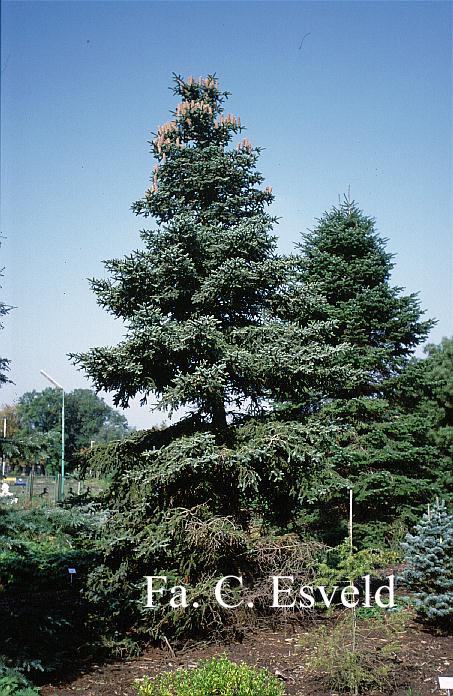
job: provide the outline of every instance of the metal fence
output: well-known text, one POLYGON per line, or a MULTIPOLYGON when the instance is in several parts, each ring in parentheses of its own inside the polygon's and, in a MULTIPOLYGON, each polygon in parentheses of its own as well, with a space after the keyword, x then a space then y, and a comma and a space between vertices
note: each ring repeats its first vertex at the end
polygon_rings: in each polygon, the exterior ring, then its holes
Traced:
MULTIPOLYGON (((12 476, 11 474, 0 480, 0 484, 6 484, 5 495, 0 499, 13 504, 56 504, 62 500, 61 480, 60 473, 53 476, 45 476, 31 472, 27 475, 12 476)), ((93 478, 82 480, 67 476, 64 483, 64 499, 68 500, 72 497, 96 495, 103 490, 105 484, 102 480, 93 478)))

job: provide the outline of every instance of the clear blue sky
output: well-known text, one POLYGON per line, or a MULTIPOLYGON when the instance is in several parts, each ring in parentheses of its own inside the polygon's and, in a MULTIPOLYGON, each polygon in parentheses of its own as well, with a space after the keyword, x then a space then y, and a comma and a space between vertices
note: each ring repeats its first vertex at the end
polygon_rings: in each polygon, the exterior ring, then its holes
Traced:
MULTIPOLYGON (((12 377, 17 385, 1 389, 0 402, 11 402, 27 390, 47 387, 38 370, 44 368, 69 390, 89 384, 66 359, 66 353, 118 342, 123 328, 98 307, 85 278, 103 275, 102 259, 123 255, 139 245, 138 230, 146 224, 130 212, 130 206, 147 188, 153 162, 146 141, 176 103, 169 90, 172 71, 199 76, 216 71, 224 88, 232 92, 228 110, 240 114, 252 143, 264 147, 260 168, 277 196, 273 212, 282 218, 277 230, 282 250, 289 251, 305 230, 348 189, 366 213, 376 218, 379 232, 389 239, 388 248, 397 255, 393 282, 419 293, 423 307, 439 321, 430 338, 436 342, 453 332, 451 317, 452 284, 451 165, 451 4, 440 2, 5 2, 2 9, 2 235, 2 264, 6 266, 2 297, 17 308, 7 317, 0 354, 12 358, 12 377)), ((127 413, 130 423, 142 427, 163 418, 135 405, 127 413)))

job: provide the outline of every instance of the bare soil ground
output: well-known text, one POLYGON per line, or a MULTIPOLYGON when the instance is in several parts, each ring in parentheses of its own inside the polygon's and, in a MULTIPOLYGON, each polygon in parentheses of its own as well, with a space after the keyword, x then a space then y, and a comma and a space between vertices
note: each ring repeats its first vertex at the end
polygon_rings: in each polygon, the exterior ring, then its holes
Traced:
MULTIPOLYGON (((290 623, 275 631, 268 629, 251 633, 240 643, 207 644, 197 645, 172 654, 169 648, 151 648, 138 658, 116 661, 101 665, 93 664, 70 682, 48 685, 42 688, 42 696, 136 696, 134 681, 147 675, 153 677, 165 671, 171 671, 181 667, 194 667, 202 660, 218 655, 226 654, 232 660, 267 668, 273 673, 283 675, 287 696, 334 696, 335 692, 327 690, 319 685, 319 679, 306 673, 304 665, 307 656, 304 650, 296 649, 301 637, 310 631, 311 625, 298 626, 290 623)), ((399 662, 396 687, 390 692, 382 692, 382 696, 426 696, 444 693, 439 691, 437 678, 439 674, 453 671, 453 637, 433 634, 415 623, 410 623, 400 638, 402 649, 398 656, 399 662)))

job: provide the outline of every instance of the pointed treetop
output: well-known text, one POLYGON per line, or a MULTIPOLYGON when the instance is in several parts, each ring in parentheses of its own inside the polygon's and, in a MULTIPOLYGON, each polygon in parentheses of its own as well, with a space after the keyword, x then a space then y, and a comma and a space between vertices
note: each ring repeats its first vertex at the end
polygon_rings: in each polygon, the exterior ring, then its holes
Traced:
MULTIPOLYGON (((153 153, 157 160, 165 162, 168 156, 187 146, 205 146, 215 144, 221 146, 227 145, 235 134, 239 133, 243 128, 239 117, 229 113, 225 115, 223 105, 230 93, 220 91, 217 78, 213 75, 209 75, 205 78, 200 77, 197 81, 190 75, 185 81, 180 75, 174 75, 175 85, 173 89, 174 94, 182 97, 182 101, 176 106, 172 120, 160 126, 152 142, 153 153)), ((247 142, 244 146, 247 150, 251 145, 247 142)))
POLYGON ((158 128, 151 143, 151 151, 156 161, 153 168, 150 187, 145 191, 144 197, 133 204, 132 208, 135 213, 154 217, 160 222, 166 222, 174 217, 176 213, 186 213, 190 211, 202 220, 214 219, 235 222, 240 218, 262 213, 264 207, 273 201, 272 189, 268 187, 263 190, 257 187, 263 182, 263 177, 255 169, 260 152, 259 147, 253 147, 248 138, 243 138, 234 148, 228 146, 244 129, 239 116, 225 112, 224 105, 229 93, 220 89, 217 77, 213 74, 195 79, 190 76, 186 79, 174 74, 173 94, 182 98, 172 113, 172 118, 158 128))

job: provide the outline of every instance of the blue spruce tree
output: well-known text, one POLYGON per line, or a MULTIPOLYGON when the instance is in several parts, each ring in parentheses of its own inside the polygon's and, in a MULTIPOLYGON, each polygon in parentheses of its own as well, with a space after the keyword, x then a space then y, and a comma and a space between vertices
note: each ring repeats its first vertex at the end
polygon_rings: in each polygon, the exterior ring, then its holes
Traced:
POLYGON ((406 534, 406 540, 403 544, 407 566, 402 575, 402 579, 409 589, 414 591, 416 610, 422 619, 440 624, 450 624, 453 620, 453 515, 448 514, 445 503, 436 503, 430 514, 425 514, 420 522, 415 528, 415 534, 406 534))

